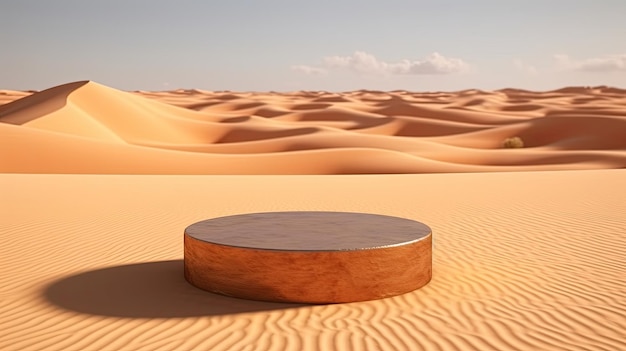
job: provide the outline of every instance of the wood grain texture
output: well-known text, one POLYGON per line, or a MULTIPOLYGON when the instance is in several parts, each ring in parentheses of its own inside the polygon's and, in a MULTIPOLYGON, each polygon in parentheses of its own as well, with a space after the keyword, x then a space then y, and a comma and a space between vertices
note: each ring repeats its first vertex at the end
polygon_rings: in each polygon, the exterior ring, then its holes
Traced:
MULTIPOLYGON (((231 246, 198 239, 187 230, 184 237, 184 248, 185 278, 192 284, 200 288, 223 295, 255 300, 282 302, 315 303, 342 303, 378 299, 403 294, 422 287, 430 281, 432 273, 431 233, 415 233, 417 239, 399 245, 351 250, 273 250, 231 246)), ((339 231, 344 230, 347 237, 353 237, 357 234, 351 231, 349 226, 336 229, 339 231)))

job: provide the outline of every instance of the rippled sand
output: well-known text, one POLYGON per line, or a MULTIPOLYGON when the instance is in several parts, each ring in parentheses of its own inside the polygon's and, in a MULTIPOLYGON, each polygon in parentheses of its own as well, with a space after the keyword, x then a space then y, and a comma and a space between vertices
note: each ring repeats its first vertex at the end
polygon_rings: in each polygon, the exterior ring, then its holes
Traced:
POLYGON ((612 88, 574 89, 540 93, 519 91, 435 93, 379 92, 266 94, 192 91, 126 93, 83 81, 36 94, 0 91, 0 103, 30 96, 0 107, 0 222, 0 350, 484 350, 626 350, 626 269, 623 261, 626 250, 626 184, 623 92, 612 88), (336 305, 295 305, 249 301, 214 295, 191 286, 182 278, 183 229, 199 220, 235 214, 295 210, 349 211, 382 214, 414 219, 433 228, 433 279, 427 286, 407 294, 381 300, 336 305), (520 149, 503 149, 503 139, 519 135, 527 147, 520 149), (380 173, 409 171, 416 174, 341 175, 337 173, 380 173))

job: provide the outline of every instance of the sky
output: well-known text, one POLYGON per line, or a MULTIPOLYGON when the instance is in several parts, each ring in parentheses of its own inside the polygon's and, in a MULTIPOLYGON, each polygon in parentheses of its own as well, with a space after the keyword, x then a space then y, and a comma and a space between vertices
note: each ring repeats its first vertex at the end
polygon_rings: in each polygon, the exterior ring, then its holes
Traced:
POLYGON ((307 0, 196 0, 105 0, 0 0, 0 89, 41 90, 73 81, 90 80, 122 90, 159 90, 192 89, 246 91, 288 91, 307 90, 350 91, 359 89, 429 91, 452 91, 466 89, 492 90, 506 88, 549 90, 569 86, 590 86, 605 85, 626 88, 626 0, 377 0, 307 0))

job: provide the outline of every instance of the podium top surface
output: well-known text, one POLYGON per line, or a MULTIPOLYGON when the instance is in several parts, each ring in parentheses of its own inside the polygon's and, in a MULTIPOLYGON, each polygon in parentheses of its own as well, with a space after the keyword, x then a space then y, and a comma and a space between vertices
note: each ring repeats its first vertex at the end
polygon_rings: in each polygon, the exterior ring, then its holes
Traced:
POLYGON ((376 249, 410 244, 425 238, 431 234, 431 229, 423 223, 404 218, 365 213, 310 211, 293 211, 291 212, 269 212, 234 215, 205 220, 193 224, 185 229, 185 235, 204 242, 220 245, 252 249, 288 251, 339 251, 376 249))

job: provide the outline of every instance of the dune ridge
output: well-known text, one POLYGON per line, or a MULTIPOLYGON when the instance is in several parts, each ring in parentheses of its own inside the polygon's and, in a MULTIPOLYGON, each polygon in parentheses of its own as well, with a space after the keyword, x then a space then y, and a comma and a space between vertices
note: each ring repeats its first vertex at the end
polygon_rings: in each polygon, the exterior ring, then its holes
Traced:
POLYGON ((454 92, 419 93, 404 91, 385 92, 364 90, 340 93, 302 91, 289 93, 213 92, 193 89, 164 92, 124 92, 89 81, 66 84, 36 93, 1 91, 0 110, 0 172, 11 173, 215 174, 338 174, 476 172, 626 168, 626 114, 623 109, 626 95, 622 89, 604 87, 571 87, 548 92, 533 92, 511 89, 488 92, 477 90, 454 92), (521 149, 503 149, 503 140, 515 136, 522 138, 525 147, 521 149))

